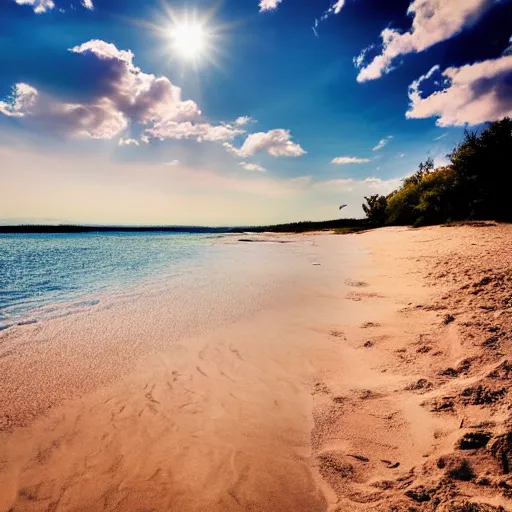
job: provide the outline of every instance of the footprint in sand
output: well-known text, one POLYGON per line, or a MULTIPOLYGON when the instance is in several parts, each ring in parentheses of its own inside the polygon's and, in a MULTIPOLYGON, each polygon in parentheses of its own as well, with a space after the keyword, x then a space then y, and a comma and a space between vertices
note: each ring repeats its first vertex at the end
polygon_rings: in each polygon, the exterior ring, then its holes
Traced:
POLYGON ((359 281, 350 279, 345 280, 345 282, 346 286, 357 287, 367 287, 368 285, 369 284, 363 281, 359 281))
POLYGON ((362 324, 359 327, 363 329, 380 327, 380 325, 379 323, 371 322, 366 322, 362 324))
POLYGON ((312 393, 313 395, 318 394, 323 394, 325 395, 330 393, 330 390, 325 383, 319 381, 314 384, 314 387, 312 393))
POLYGON ((381 394, 368 389, 364 389, 366 390, 356 390, 354 391, 354 395, 361 400, 371 400, 375 399, 382 398, 383 395, 381 394))
POLYGON ((369 463, 370 461, 370 459, 364 456, 355 454, 348 454, 349 457, 355 458, 355 459, 365 463, 369 463))
POLYGON ((397 462, 393 463, 393 462, 386 459, 381 459, 381 461, 387 468, 391 469, 395 469, 399 467, 401 463, 397 462))
POLYGON ((344 332, 336 330, 331 330, 329 334, 330 334, 330 336, 337 338, 342 338, 346 340, 346 336, 344 333, 344 332))
POLYGON ((346 299, 354 301, 360 301, 364 299, 378 298, 382 298, 384 297, 380 294, 376 293, 356 292, 349 292, 345 297, 346 299))

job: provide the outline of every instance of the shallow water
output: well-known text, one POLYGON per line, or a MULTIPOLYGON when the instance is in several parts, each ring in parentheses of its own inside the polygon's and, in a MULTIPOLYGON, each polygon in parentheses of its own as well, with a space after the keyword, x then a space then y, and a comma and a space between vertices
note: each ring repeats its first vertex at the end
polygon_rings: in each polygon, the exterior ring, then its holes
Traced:
POLYGON ((167 282, 178 279, 207 257, 213 241, 212 235, 172 233, 88 233, 84 234, 18 234, 0 235, 0 331, 16 325, 32 323, 51 316, 57 316, 97 305, 104 294, 122 292, 145 281, 158 280, 167 282))

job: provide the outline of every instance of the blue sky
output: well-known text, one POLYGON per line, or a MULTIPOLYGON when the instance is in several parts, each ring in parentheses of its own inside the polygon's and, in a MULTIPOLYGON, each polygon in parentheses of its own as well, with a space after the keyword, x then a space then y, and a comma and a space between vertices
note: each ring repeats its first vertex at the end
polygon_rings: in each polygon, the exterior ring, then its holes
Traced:
POLYGON ((71 3, 67 0, 3 0, 0 19, 0 177, 5 198, 0 205, 1 221, 80 222, 136 224, 241 224, 336 218, 338 204, 348 203, 344 216, 361 216, 363 195, 389 192, 423 160, 431 155, 441 166, 467 126, 478 128, 482 123, 512 114, 512 57, 510 49, 512 2, 504 0, 423 0, 384 2, 377 0, 249 0, 148 2, 97 0, 71 3))

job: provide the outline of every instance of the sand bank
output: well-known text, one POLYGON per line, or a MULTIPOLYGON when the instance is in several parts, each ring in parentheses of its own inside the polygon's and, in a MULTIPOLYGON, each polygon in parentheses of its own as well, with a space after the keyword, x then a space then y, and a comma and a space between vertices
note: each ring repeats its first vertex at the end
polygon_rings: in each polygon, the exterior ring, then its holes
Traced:
MULTIPOLYGON (((195 329, 199 317, 190 316, 182 326, 160 295, 151 306, 159 311, 142 329, 135 320, 149 312, 147 300, 110 308, 60 325, 57 333, 50 325, 4 341, 3 347, 0 402, 10 409, 0 439, 0 510, 247 511, 495 510, 509 507, 511 452, 508 385, 510 376, 512 305, 512 228, 499 226, 480 228, 385 229, 356 236, 312 235, 283 238, 290 244, 273 244, 257 254, 253 279, 260 275, 261 296, 230 316, 219 291, 215 320, 195 329), (456 508, 464 502, 486 503, 488 508, 456 508), (291 262, 279 269, 271 262, 291 262), (285 280, 276 279, 287 267, 285 280)), ((264 244, 245 244, 235 238, 222 241, 251 254, 264 244)), ((245 285, 238 294, 227 302, 244 305, 245 285)))

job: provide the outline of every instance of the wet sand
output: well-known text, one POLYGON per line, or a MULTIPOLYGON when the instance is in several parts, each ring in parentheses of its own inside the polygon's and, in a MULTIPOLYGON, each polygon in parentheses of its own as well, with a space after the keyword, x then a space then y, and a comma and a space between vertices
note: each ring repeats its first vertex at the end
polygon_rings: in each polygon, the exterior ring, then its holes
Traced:
POLYGON ((246 286, 225 293, 217 288, 215 300, 205 293, 197 308, 202 315, 171 314, 170 303, 156 297, 63 320, 56 326, 28 326, 24 333, 1 340, 0 347, 0 399, 3 429, 0 435, 0 510, 103 511, 345 511, 510 510, 509 464, 512 460, 509 393, 512 314, 512 230, 510 226, 409 229, 395 228, 348 236, 325 235, 263 237, 265 249, 230 238, 220 242, 259 256, 252 279, 260 275, 258 298, 245 303, 246 286), (212 299, 218 304, 214 320, 200 323, 212 299), (286 279, 276 281, 279 268, 272 261, 290 262, 286 279), (488 505, 468 509, 468 502, 488 505), (185 316, 187 322, 170 321, 185 316))

